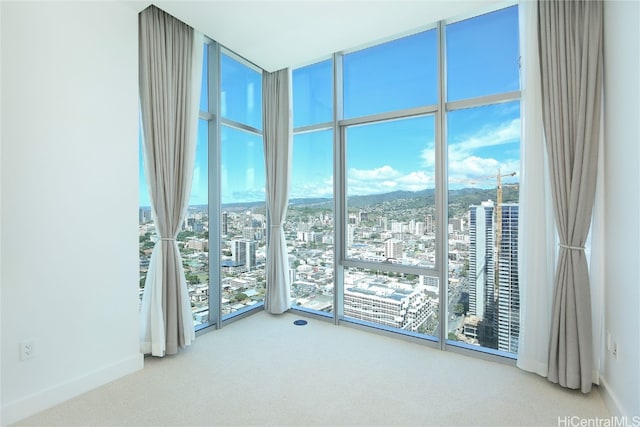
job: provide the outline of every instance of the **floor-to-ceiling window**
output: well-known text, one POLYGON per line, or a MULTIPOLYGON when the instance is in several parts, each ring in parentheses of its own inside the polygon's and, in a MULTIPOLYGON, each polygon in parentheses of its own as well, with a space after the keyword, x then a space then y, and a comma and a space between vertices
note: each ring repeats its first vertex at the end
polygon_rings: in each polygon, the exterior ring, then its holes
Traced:
POLYGON ((439 321, 439 271, 442 267, 442 252, 438 249, 436 179, 438 166, 435 161, 436 151, 436 119, 438 96, 438 35, 436 27, 409 36, 342 55, 342 91, 343 114, 340 121, 340 161, 342 210, 341 217, 345 234, 340 243, 343 247, 341 264, 344 268, 343 295, 343 315, 344 319, 437 338, 439 321))
POLYGON ((245 311, 263 302, 265 290, 266 229, 265 172, 262 130, 262 72, 233 54, 223 51, 220 55, 220 161, 219 165, 221 213, 220 218, 221 313, 223 318, 245 311))
MULTIPOLYGON (((520 97, 517 5, 471 17, 436 23, 415 33, 368 47, 334 54, 331 58, 292 70, 294 139, 289 208, 285 226, 288 248, 293 308, 439 342, 439 346, 471 347, 505 355, 516 353, 519 332, 518 245, 518 191, 520 179, 520 97)), ((262 101, 261 70, 210 40, 206 43, 195 171, 188 214, 179 237, 196 327, 203 327, 259 307, 264 300, 265 284, 264 272, 266 235, 265 180, 262 128, 262 101)), ((154 239, 153 224, 143 191, 140 214, 140 266, 143 279, 154 239)))
POLYGON ((294 307, 325 313, 332 312, 334 303, 334 249, 335 238, 334 215, 333 142, 333 64, 331 59, 293 70, 292 74, 294 131, 290 198, 285 229, 289 251, 291 286, 294 307))
POLYGON ((390 330, 460 347, 480 348, 504 355, 516 353, 519 329, 519 298, 517 272, 519 153, 520 136, 518 22, 517 5, 472 17, 442 22, 411 35, 358 50, 335 54, 333 59, 295 69, 293 89, 295 134, 292 196, 289 223, 293 283, 292 291, 299 307, 329 311, 329 288, 336 296, 332 309, 337 319, 390 330), (327 246, 332 231, 336 242, 327 246), (331 145, 333 165, 327 159, 331 145), (313 186, 309 174, 317 174, 313 186))
MULTIPOLYGON (((213 41, 207 40, 203 47, 203 63, 195 163, 188 210, 177 239, 183 261, 195 328, 199 329, 259 306, 264 301, 265 227, 265 176, 262 131, 262 71, 213 41)), ((157 239, 148 196, 141 151, 140 176, 140 288, 143 289, 152 248, 157 239)))
POLYGON ((520 101, 518 16, 517 5, 475 17, 448 23, 444 26, 446 67, 446 135, 448 182, 448 264, 448 325, 446 337, 453 343, 465 346, 479 346, 507 353, 517 353, 519 328, 518 245, 518 184, 520 180, 520 101))

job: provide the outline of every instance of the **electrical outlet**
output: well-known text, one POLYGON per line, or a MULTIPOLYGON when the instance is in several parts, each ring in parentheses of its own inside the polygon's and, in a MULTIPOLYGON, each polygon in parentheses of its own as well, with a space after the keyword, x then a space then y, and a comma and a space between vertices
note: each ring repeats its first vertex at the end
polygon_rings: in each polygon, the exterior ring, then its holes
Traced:
POLYGON ((33 340, 28 340, 30 341, 25 341, 20 343, 20 360, 24 361, 25 360, 31 359, 34 355, 34 344, 33 340))
POLYGON ((618 357, 618 350, 617 343, 615 342, 613 342, 611 348, 611 353, 614 359, 617 359, 618 357))

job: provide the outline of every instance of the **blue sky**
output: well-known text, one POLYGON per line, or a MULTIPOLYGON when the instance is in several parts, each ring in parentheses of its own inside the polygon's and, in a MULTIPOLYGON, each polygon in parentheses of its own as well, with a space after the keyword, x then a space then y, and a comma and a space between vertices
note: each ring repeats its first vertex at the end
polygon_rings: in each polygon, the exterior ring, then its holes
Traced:
MULTIPOLYGON (((437 100, 437 66, 435 29, 349 54, 344 57, 344 112, 346 118, 435 104, 437 100)), ((397 190, 414 191, 434 187, 435 147, 435 116, 427 115, 408 119, 350 127, 346 131, 348 194, 374 194, 397 190)), ((454 101, 519 89, 517 8, 516 6, 446 26, 447 100, 454 101)), ((495 187, 495 181, 487 178, 496 175, 499 169, 504 173, 519 172, 520 102, 511 102, 448 112, 446 116, 448 167, 450 188, 469 187, 495 187)), ((221 132, 223 203, 264 200, 264 167, 261 136, 223 126, 221 132)), ((323 130, 294 136, 294 166, 290 197, 331 197, 333 187, 332 130, 323 130)), ((223 54, 221 67, 222 75, 221 113, 225 118, 261 129, 261 74, 223 54)), ((294 127, 330 122, 332 118, 332 65, 330 60, 293 70, 294 127)), ((196 162, 190 204, 207 204, 207 163, 206 123, 200 120, 196 162)), ((140 173, 141 205, 149 205, 142 171, 140 173)), ((204 95, 200 107, 207 107, 204 95)), ((517 176, 510 181, 520 181, 517 176)))

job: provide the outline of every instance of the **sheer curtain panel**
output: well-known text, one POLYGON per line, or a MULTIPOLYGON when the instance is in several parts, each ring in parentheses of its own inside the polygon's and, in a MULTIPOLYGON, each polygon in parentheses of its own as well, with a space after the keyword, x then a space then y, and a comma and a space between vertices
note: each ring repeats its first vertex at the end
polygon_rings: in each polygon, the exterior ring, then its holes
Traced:
POLYGON ((288 310, 291 304, 288 257, 283 225, 286 216, 289 190, 289 179, 292 160, 292 136, 290 74, 288 68, 271 73, 263 73, 263 80, 264 147, 266 167, 266 192, 269 227, 267 248, 265 309, 270 313, 279 314, 288 310))
POLYGON ((593 376, 592 325, 589 272, 584 248, 591 222, 595 195, 600 132, 603 68, 603 5, 601 1, 552 1, 538 2, 539 22, 539 41, 543 118, 555 219, 559 240, 559 251, 555 277, 548 364, 548 379, 567 388, 579 389, 584 393, 591 391, 593 376))
POLYGON ((521 130, 522 134, 521 147, 521 169, 522 179, 520 192, 519 265, 520 309, 520 330, 517 366, 522 369, 546 377, 548 373, 549 333, 551 326, 551 309, 553 301, 553 290, 554 270, 557 248, 553 209, 550 193, 542 119, 542 108, 538 42, 538 14, 537 3, 528 1, 519 3, 521 37, 522 73, 521 130))
POLYGON ((202 58, 202 36, 195 33, 193 29, 157 8, 152 5, 139 14, 139 81, 145 167, 154 221, 158 238, 153 250, 145 283, 140 315, 141 341, 141 352, 155 356, 177 353, 178 349, 190 345, 195 337, 191 309, 181 257, 176 239, 188 207, 195 157, 198 109, 198 98, 202 58))

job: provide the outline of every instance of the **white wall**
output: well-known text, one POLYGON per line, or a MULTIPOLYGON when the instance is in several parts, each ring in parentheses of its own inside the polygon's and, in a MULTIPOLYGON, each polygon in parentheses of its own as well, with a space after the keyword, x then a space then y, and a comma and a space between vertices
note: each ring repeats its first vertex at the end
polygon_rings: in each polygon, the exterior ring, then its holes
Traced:
POLYGON ((640 299, 640 148, 640 2, 606 1, 605 6, 605 224, 606 247, 605 252, 605 330, 610 331, 612 338, 618 344, 618 356, 615 360, 609 353, 605 358, 603 381, 607 402, 614 415, 640 416, 640 319, 639 315, 640 299))
POLYGON ((1 179, 2 235, 1 260, 1 348, 2 425, 7 424, 143 367, 138 341, 138 247, 137 228, 138 184, 137 105, 137 13, 133 8, 114 2, 9 2, 1 1, 2 79, 1 179), (19 342, 34 340, 34 358, 24 361, 19 360, 19 342))

